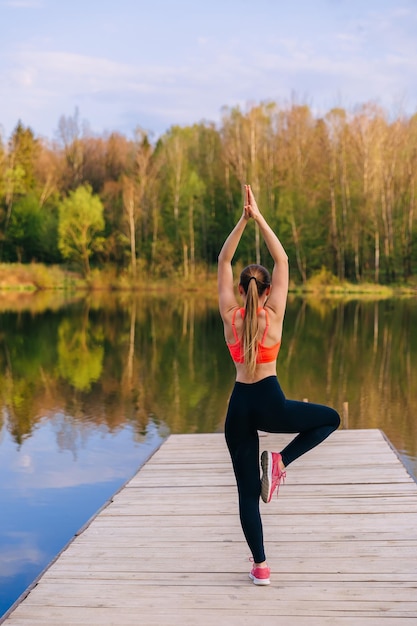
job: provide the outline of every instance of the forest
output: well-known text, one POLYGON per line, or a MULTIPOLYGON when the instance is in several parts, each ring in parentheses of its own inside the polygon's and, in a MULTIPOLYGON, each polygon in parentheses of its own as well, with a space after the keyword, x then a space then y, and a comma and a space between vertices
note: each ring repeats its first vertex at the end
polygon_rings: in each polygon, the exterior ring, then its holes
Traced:
MULTIPOLYGON (((289 255, 292 282, 303 285, 318 275, 332 281, 415 284, 417 269, 416 225, 417 181, 417 114, 392 116, 374 103, 366 103, 351 111, 336 107, 318 117, 307 104, 264 102, 246 108, 223 108, 220 123, 202 122, 187 127, 173 126, 155 141, 151 133, 138 126, 130 138, 117 131, 96 135, 80 120, 79 112, 59 118, 54 139, 42 138, 20 120, 9 138, 0 136, 0 263, 42 264, 70 269, 87 278, 97 271, 128 277, 131 282, 178 278, 185 283, 200 281, 214 269, 220 247, 242 210, 242 190, 244 183, 251 183, 260 208, 281 239, 289 255)), ((238 249, 237 262, 268 262, 268 255, 254 223, 238 249)))

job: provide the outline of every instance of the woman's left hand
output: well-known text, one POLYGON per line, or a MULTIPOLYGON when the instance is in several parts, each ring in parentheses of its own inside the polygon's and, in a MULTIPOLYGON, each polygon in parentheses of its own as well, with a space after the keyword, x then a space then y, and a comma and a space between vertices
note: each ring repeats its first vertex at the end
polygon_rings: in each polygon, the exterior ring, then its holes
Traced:
POLYGON ((247 220, 249 220, 251 216, 250 211, 251 208, 250 203, 250 187, 249 185, 245 185, 245 198, 243 212, 242 217, 243 217, 247 220))

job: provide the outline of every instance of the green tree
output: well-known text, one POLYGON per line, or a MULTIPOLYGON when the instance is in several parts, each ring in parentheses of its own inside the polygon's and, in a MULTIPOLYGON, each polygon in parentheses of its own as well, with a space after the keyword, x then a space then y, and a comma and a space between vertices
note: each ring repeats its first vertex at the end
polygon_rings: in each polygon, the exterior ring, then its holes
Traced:
POLYGON ((37 257, 36 252, 41 241, 42 221, 41 209, 36 197, 32 195, 28 195, 19 200, 15 205, 10 221, 8 232, 8 242, 15 250, 16 257, 19 262, 30 260, 30 258, 37 257))
POLYGON ((159 159, 154 157, 154 150, 149 140, 148 134, 142 128, 136 128, 135 135, 133 158, 129 174, 121 177, 125 218, 130 249, 132 278, 137 279, 137 264, 138 250, 139 244, 142 250, 146 245, 146 241, 149 237, 148 232, 153 229, 154 240, 157 237, 151 224, 154 213, 152 209, 153 188, 159 167, 159 159), (151 228, 147 229, 149 224, 151 228))
POLYGON ((195 277, 196 247, 196 240, 195 223, 196 211, 201 212, 202 202, 201 202, 205 192, 205 187, 203 182, 195 171, 191 170, 187 180, 185 182, 182 200, 184 207, 182 214, 186 219, 182 219, 181 236, 183 252, 184 279, 191 278, 193 281, 195 277))
POLYGON ((9 259, 24 263, 34 261, 53 263, 62 260, 58 250, 57 239, 57 233, 58 223, 56 207, 52 203, 48 203, 42 206, 36 195, 32 192, 16 201, 9 225, 6 251, 9 259))
POLYGON ((85 276, 90 275, 90 258, 94 252, 98 252, 102 246, 103 238, 99 235, 104 229, 103 205, 99 197, 93 194, 89 185, 79 187, 63 200, 59 206, 58 246, 64 258, 77 264, 82 268, 85 276))
POLYGON ((403 151, 401 161, 402 166, 401 187, 403 198, 402 224, 400 226, 403 269, 404 280, 408 280, 412 273, 413 234, 415 237, 415 219, 417 212, 417 114, 415 114, 404 125, 403 151))
POLYGON ((35 137, 34 133, 30 127, 26 127, 19 121, 10 139, 9 146, 10 167, 15 168, 20 167, 23 173, 22 178, 23 189, 27 192, 33 189, 36 185, 36 177, 35 173, 37 160, 40 152, 40 145, 39 140, 35 137))
POLYGON ((7 154, 3 158, 4 164, 4 168, 2 184, 2 194, 4 199, 5 213, 3 221, 2 246, 1 255, 3 254, 3 243, 7 241, 7 233, 11 217, 14 204, 16 199, 32 192, 35 188, 36 184, 35 169, 40 149, 40 145, 33 132, 29 127, 25 128, 21 122, 19 121, 9 141, 7 154))

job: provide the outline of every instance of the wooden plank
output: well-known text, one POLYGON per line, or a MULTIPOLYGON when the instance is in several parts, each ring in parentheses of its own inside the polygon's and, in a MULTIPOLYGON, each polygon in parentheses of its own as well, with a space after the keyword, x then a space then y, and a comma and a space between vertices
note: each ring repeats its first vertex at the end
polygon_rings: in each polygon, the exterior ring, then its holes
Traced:
MULTIPOLYGON (((339 431, 288 469, 288 479, 270 504, 261 503, 266 547, 272 572, 270 588, 257 588, 248 580, 249 552, 239 524, 235 480, 222 434, 172 436, 45 572, 31 592, 3 621, 8 626, 96 626, 128 626, 141 623, 151 626, 223 625, 358 626, 399 626, 417 623, 417 487, 379 430, 339 431), (352 448, 355 452, 355 466, 351 466, 352 448)), ((261 447, 280 450, 292 436, 261 434, 261 447)))
MULTIPOLYGON (((47 607, 33 610, 15 618, 14 624, 18 626, 44 626, 49 623, 64 626, 102 626, 107 624, 114 626, 136 626, 141 623, 150 626, 196 626, 196 615, 196 611, 177 611, 163 614, 157 611, 148 611, 146 615, 146 623, 137 612, 129 608, 118 608, 74 607, 71 612, 72 617, 68 618, 68 610, 51 609, 47 607), (177 621, 179 613, 181 617, 181 622, 177 621)), ((400 622, 398 616, 385 615, 382 622, 380 616, 367 615, 363 617, 355 613, 346 612, 337 616, 331 611, 329 616, 321 614, 317 616, 310 612, 304 615, 289 616, 290 607, 280 607, 280 614, 256 616, 249 614, 236 614, 231 611, 206 610, 202 621, 198 622, 202 626, 217 626, 222 623, 231 626, 257 626, 261 623, 266 626, 337 626, 401 626, 405 624, 413 624, 414 615, 408 618, 402 614, 400 622)))

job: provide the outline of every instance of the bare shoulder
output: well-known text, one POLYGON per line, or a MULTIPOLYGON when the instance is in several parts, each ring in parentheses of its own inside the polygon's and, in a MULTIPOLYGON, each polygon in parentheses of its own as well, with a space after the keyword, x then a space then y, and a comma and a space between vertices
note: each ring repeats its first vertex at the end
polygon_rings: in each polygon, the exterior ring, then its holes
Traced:
POLYGON ((236 301, 236 304, 230 307, 226 308, 222 311, 220 311, 221 316, 223 321, 223 323, 227 323, 232 324, 233 319, 240 308, 238 303, 236 301))
POLYGON ((264 307, 268 314, 270 331, 269 331, 271 338, 273 338, 277 341, 281 340, 283 325, 284 313, 281 309, 273 307, 266 303, 265 307, 264 307))
MULTIPOLYGON (((223 320, 224 332, 225 338, 228 343, 232 343, 236 340, 232 329, 233 319, 240 307, 236 304, 237 305, 225 311, 221 312, 222 322, 223 320)), ((236 320, 238 327, 240 320, 236 320)))
POLYGON ((273 303, 269 303, 269 300, 265 305, 265 307, 264 307, 268 314, 268 316, 271 322, 273 322, 278 321, 281 317, 282 319, 282 314, 281 307, 277 306, 274 306, 273 303))
POLYGON ((282 324, 284 317, 287 304, 288 289, 288 285, 284 284, 278 285, 274 284, 265 306, 271 318, 271 323, 282 324))

